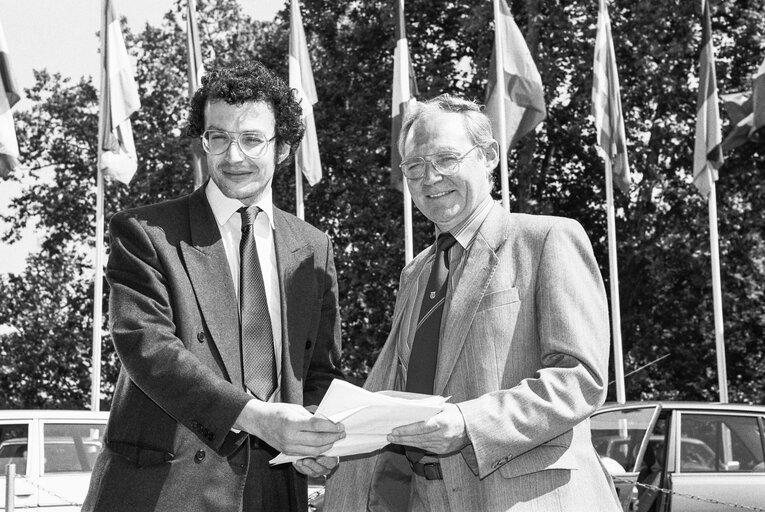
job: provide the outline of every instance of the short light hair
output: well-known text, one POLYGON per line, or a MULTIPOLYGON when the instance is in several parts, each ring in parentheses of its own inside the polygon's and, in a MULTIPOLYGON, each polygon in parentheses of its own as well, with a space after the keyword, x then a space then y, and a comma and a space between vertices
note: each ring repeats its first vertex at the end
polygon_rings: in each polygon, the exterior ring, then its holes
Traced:
POLYGON ((404 144, 413 124, 420 119, 429 115, 437 113, 457 113, 462 115, 466 130, 473 143, 483 147, 494 141, 490 120, 483 111, 484 107, 473 101, 469 101, 449 94, 443 94, 423 102, 413 102, 403 122, 398 141, 399 154, 404 155, 404 144))

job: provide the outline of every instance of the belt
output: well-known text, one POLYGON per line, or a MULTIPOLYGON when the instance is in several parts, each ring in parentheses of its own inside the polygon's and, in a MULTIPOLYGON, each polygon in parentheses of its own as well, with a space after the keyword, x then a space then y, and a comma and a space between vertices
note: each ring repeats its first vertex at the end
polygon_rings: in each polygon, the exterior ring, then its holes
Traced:
POLYGON ((426 478, 426 480, 443 480, 443 476, 440 463, 436 462, 428 463, 414 462, 409 460, 410 465, 414 473, 419 476, 426 478))

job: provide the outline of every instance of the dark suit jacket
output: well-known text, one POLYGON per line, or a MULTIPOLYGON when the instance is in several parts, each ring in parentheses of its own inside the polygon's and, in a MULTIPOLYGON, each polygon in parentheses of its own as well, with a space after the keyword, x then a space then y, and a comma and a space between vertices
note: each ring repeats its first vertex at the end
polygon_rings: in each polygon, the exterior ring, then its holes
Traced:
MULTIPOLYGON (((106 275, 110 288, 110 332, 122 366, 115 391, 103 451, 96 462, 84 510, 140 512, 154 510, 240 511, 250 450, 241 448, 248 434, 234 434, 230 428, 250 397, 242 386, 238 304, 220 233, 202 187, 189 196, 116 214, 110 223, 111 249, 106 275)), ((281 394, 284 402, 307 405, 318 404, 332 379, 342 376, 338 368, 340 337, 337 285, 331 243, 327 235, 291 215, 274 208, 275 244, 281 296, 282 330, 281 394)), ((295 491, 303 500, 306 493, 305 478, 295 478, 295 491)))

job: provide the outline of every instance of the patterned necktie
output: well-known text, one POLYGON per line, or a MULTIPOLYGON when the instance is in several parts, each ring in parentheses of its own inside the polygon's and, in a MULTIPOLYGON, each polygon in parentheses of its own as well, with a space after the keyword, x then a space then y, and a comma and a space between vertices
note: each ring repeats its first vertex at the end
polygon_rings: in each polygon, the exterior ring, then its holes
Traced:
POLYGON ((440 328, 447 288, 448 268, 448 250, 455 244, 456 240, 450 233, 444 233, 439 236, 436 242, 437 250, 420 309, 419 318, 410 354, 406 382, 406 391, 427 394, 432 394, 434 383, 439 344, 440 328))
POLYGON ((242 235, 240 245, 240 288, 241 346, 244 384, 260 400, 267 401, 276 388, 276 367, 274 349, 274 341, 270 316, 267 303, 264 282, 252 229, 255 219, 260 211, 258 207, 252 206, 248 208, 243 207, 238 210, 242 219, 242 235))

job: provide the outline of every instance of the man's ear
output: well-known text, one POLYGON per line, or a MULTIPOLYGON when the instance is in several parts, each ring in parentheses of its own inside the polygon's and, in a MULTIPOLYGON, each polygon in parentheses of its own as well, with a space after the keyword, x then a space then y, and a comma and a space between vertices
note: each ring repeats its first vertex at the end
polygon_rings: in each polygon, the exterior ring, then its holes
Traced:
POLYGON ((500 157, 499 154, 499 145, 496 140, 492 140, 490 144, 483 149, 484 155, 488 164, 492 170, 498 165, 500 157))
POLYGON ((277 151, 276 160, 277 164, 281 164, 289 156, 290 150, 290 145, 283 143, 279 143, 277 147, 277 151))

